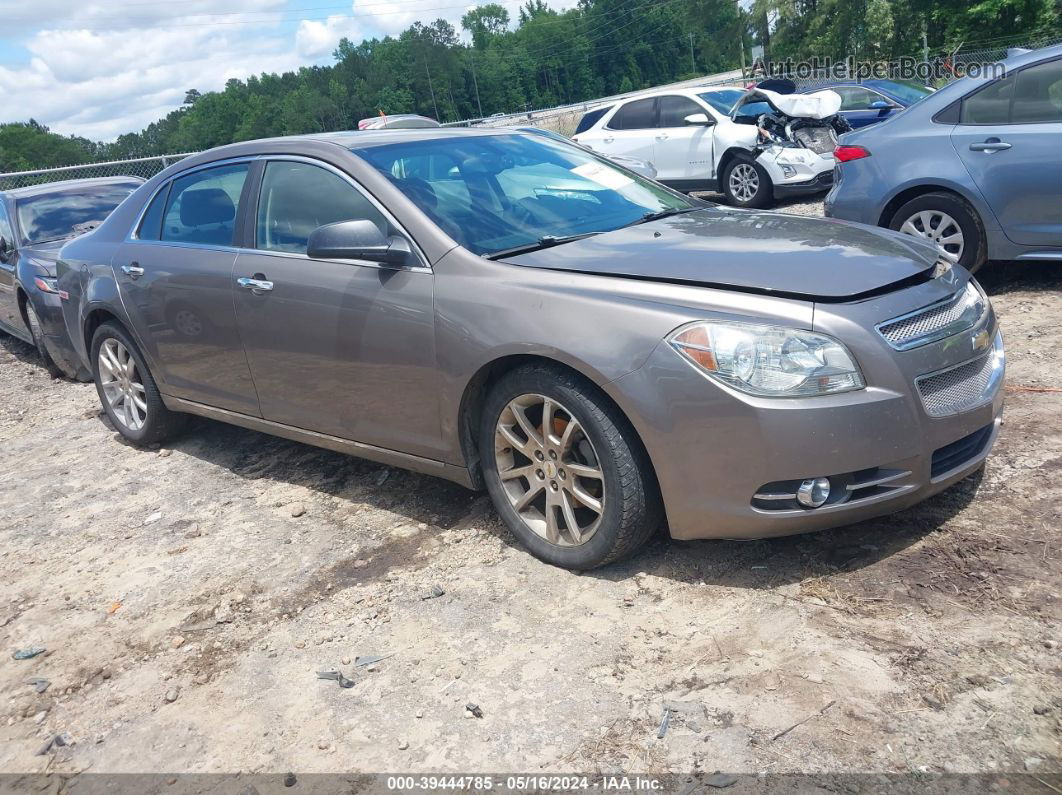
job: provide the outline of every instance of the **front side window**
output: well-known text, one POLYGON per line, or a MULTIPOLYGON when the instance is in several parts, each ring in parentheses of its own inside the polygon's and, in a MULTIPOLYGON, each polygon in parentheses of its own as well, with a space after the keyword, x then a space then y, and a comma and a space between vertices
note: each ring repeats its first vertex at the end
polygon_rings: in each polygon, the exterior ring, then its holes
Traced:
POLYGON ((685 120, 687 116, 705 113, 704 109, 691 99, 681 96, 664 96, 659 99, 657 128, 674 128, 688 126, 685 120))
POLYGON ((238 205, 248 170, 246 162, 202 170, 174 180, 169 191, 160 238, 163 242, 171 242, 221 246, 232 246, 238 205))
POLYGON ((1020 71, 1017 75, 1012 113, 1012 122, 1020 124, 1027 123, 1046 123, 1062 121, 1062 59, 1036 65, 1020 71))
POLYGON ((390 225, 381 212, 348 182, 329 170, 306 163, 282 161, 271 161, 266 166, 258 206, 256 226, 256 248, 269 251, 306 254, 309 235, 321 226, 348 220, 371 220, 386 234, 391 234, 390 225))
POLYGON ((641 221, 649 214, 689 210, 698 205, 649 181, 623 171, 582 148, 540 136, 517 134, 409 141, 352 150, 377 169, 451 237, 473 253, 489 255, 551 239, 609 231, 641 221))
POLYGON ((608 127, 615 130, 625 130, 648 129, 654 127, 655 121, 655 98, 649 98, 630 102, 620 107, 608 123, 608 127))
POLYGON ((876 93, 861 87, 851 86, 841 86, 830 89, 840 95, 842 102, 840 111, 850 111, 869 110, 871 105, 875 102, 882 101, 883 97, 876 93))
POLYGON ((138 186, 130 185, 102 185, 68 189, 24 198, 17 201, 17 212, 22 235, 22 245, 32 244, 65 239, 86 232, 102 223, 107 217, 138 186))
POLYGON ((699 98, 703 100, 723 116, 728 116, 736 103, 746 92, 738 89, 725 89, 721 90, 705 92, 698 94, 699 98))
POLYGON ((2 248, 6 250, 15 246, 15 242, 13 239, 13 234, 7 211, 2 202, 0 202, 0 237, 3 241, 2 248))

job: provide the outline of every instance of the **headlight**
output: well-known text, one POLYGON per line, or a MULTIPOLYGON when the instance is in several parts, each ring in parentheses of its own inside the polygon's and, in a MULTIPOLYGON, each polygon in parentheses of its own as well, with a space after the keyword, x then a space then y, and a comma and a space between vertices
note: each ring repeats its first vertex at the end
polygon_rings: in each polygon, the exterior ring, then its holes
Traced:
POLYGON ((865 383, 853 358, 843 344, 827 336, 806 331, 781 327, 740 323, 704 321, 682 326, 667 338, 672 347, 708 376, 748 394, 770 397, 801 397, 840 393, 863 388, 865 383))

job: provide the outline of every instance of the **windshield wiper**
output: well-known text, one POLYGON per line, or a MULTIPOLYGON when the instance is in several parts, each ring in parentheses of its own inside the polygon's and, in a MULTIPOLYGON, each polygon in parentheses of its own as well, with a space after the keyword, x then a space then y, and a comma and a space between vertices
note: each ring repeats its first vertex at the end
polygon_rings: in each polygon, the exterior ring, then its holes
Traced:
POLYGON ((537 242, 531 243, 494 252, 486 256, 487 259, 496 260, 508 256, 514 256, 546 249, 551 247, 601 234, 601 232, 595 231, 580 234, 565 236, 554 236, 550 235, 539 238, 537 242))
POLYGON ((648 212, 627 226, 633 226, 692 211, 701 208, 693 207, 686 208, 674 208, 648 212))

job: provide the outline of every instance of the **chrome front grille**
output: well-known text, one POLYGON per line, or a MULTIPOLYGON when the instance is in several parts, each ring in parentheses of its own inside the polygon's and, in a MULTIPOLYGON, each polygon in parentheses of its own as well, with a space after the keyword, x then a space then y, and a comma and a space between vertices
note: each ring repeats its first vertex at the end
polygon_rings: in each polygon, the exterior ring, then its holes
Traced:
POLYGON ((1002 378, 1004 368, 1002 340, 998 334, 992 350, 982 356, 951 368, 921 377, 916 381, 918 391, 927 414, 932 417, 943 417, 969 410, 990 400, 1002 378))
POLYGON ((878 331, 891 347, 898 350, 906 350, 917 347, 963 332, 977 323, 987 310, 988 301, 970 281, 965 288, 946 299, 903 316, 889 320, 877 326, 878 331))

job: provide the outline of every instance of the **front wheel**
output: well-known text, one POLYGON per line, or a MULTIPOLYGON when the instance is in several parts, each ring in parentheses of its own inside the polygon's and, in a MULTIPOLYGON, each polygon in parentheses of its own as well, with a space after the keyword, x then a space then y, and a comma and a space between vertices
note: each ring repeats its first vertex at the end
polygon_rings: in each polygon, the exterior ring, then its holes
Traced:
POLYGON ((47 351, 44 340, 44 336, 40 321, 31 301, 27 300, 25 306, 27 323, 39 356, 46 371, 54 378, 61 378, 64 374, 47 351))
POLYGON ((564 568, 587 569, 611 563, 636 552, 660 524, 660 502, 649 458, 626 419, 590 382, 560 368, 537 365, 511 371, 494 386, 485 403, 479 435, 485 481, 495 506, 511 531, 535 557, 564 568))
POLYGON ((164 404, 156 384, 138 348, 126 331, 118 323, 108 322, 101 325, 92 336, 91 355, 94 380, 101 403, 113 426, 123 438, 138 445, 146 445, 163 441, 176 433, 184 423, 185 415, 168 410, 164 404))
POLYGON ((950 193, 932 192, 918 197, 906 203, 897 210, 890 222, 890 228, 912 236, 923 238, 937 245, 945 258, 953 264, 958 264, 975 273, 986 261, 986 249, 985 236, 980 218, 974 208, 963 199, 950 193))
POLYGON ((724 170, 722 184, 724 194, 731 205, 742 208, 761 209, 769 205, 773 197, 773 184, 765 169, 751 158, 744 155, 738 155, 729 161, 724 170))

